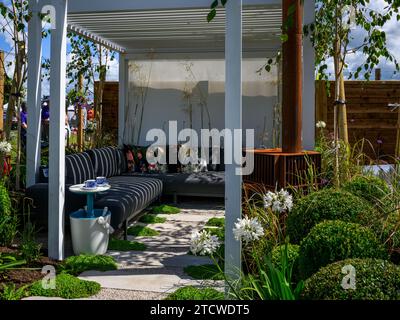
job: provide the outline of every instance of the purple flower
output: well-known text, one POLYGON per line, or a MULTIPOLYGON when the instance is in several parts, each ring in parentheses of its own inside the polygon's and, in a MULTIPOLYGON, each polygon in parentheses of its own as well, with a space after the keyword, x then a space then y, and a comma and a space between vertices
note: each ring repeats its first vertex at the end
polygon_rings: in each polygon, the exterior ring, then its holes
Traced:
POLYGON ((383 140, 381 139, 377 139, 377 143, 379 144, 383 144, 383 140))

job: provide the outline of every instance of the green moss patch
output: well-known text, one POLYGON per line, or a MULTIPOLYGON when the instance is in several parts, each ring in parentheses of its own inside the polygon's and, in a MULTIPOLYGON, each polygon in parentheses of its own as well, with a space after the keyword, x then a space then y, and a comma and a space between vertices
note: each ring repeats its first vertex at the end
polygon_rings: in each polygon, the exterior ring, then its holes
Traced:
POLYGON ((63 273, 56 276, 56 284, 55 289, 44 289, 42 286, 42 281, 38 281, 33 284, 30 289, 30 296, 57 297, 68 299, 72 299, 87 298, 92 296, 96 294, 100 291, 101 287, 97 282, 82 280, 76 277, 66 273, 63 273))
POLYGON ((159 232, 155 230, 148 227, 137 225, 137 226, 130 227, 127 231, 128 235, 135 236, 137 236, 150 237, 159 235, 159 232))
POLYGON ((166 299, 167 300, 224 300, 224 295, 223 293, 212 288, 197 288, 192 286, 188 286, 179 289, 176 291, 170 294, 166 299))
POLYGON ((109 256, 99 255, 87 255, 83 254, 78 256, 72 256, 66 259, 62 265, 61 270, 73 275, 78 275, 85 271, 89 270, 104 271, 115 270, 117 269, 117 265, 114 258, 109 256))
POLYGON ((163 217, 160 217, 156 215, 152 214, 148 214, 143 216, 142 216, 139 221, 140 222, 148 224, 165 223, 167 219, 163 217))
POLYGON ((224 280, 223 274, 221 274, 221 273, 216 265, 212 264, 205 264, 207 265, 189 266, 184 268, 184 272, 188 275, 195 279, 204 280, 209 280, 207 279, 216 280, 224 280))
POLYGON ((206 222, 206 226, 223 227, 225 226, 225 218, 219 218, 215 217, 210 219, 209 219, 207 223, 206 222))
POLYGON ((154 207, 150 210, 152 210, 152 213, 159 214, 175 214, 180 213, 180 209, 176 207, 167 205, 161 205, 159 206, 154 207))
POLYGON ((142 243, 133 241, 110 238, 108 248, 108 250, 117 251, 142 251, 146 250, 146 245, 142 243))

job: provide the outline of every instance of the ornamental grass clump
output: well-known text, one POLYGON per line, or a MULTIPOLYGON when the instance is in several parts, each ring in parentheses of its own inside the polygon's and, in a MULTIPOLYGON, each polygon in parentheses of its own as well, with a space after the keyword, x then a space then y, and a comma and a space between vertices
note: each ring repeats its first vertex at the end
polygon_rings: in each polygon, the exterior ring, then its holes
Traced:
POLYGON ((301 242, 299 254, 299 267, 302 278, 305 279, 315 273, 322 267, 334 262, 350 258, 368 258, 387 259, 388 255, 384 247, 377 239, 373 232, 368 228, 357 224, 340 221, 325 221, 313 227, 308 235, 301 242))

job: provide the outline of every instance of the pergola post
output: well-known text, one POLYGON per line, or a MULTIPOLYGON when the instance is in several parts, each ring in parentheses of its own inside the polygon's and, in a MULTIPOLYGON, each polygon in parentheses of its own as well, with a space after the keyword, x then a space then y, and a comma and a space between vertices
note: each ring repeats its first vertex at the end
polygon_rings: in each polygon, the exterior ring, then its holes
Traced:
MULTIPOLYGON (((315 146, 315 122, 321 119, 315 119, 315 51, 310 36, 303 37, 303 95, 302 99, 303 107, 303 147, 307 150, 313 150, 315 146)), ((315 22, 315 0, 304 1, 304 24, 306 25, 315 22)))
MULTIPOLYGON (((225 75, 225 126, 227 130, 242 129, 242 0, 229 0, 226 6, 226 25, 225 58, 226 68, 225 75)), ((239 278, 241 270, 241 242, 235 240, 232 230, 237 219, 241 218, 242 204, 242 176, 236 174, 236 169, 242 166, 233 162, 232 164, 225 164, 225 204, 226 220, 225 243, 225 274, 234 279, 239 278)), ((225 152, 233 152, 234 146, 240 142, 235 140, 231 149, 225 146, 225 152)), ((227 154, 224 159, 228 159, 227 154)))
POLYGON ((124 142, 125 124, 125 117, 127 105, 128 77, 128 69, 129 67, 126 55, 120 52, 119 57, 119 95, 118 118, 118 146, 122 146, 124 142))
POLYGON ((29 125, 27 129, 27 140, 26 163, 27 167, 26 182, 26 186, 29 187, 36 184, 38 178, 40 165, 40 138, 41 100, 41 67, 42 45, 42 23, 40 17, 39 18, 40 9, 36 0, 29 2, 29 7, 32 14, 28 27, 28 64, 29 62, 27 85, 27 101, 28 121, 29 125))
POLYGON ((64 213, 65 191, 65 116, 66 112, 65 107, 66 69, 66 44, 67 22, 67 0, 50 0, 55 9, 56 27, 51 34, 51 60, 50 83, 50 105, 51 115, 50 119, 49 176, 49 207, 48 218, 49 222, 48 253, 49 257, 54 259, 61 260, 64 258, 64 213))

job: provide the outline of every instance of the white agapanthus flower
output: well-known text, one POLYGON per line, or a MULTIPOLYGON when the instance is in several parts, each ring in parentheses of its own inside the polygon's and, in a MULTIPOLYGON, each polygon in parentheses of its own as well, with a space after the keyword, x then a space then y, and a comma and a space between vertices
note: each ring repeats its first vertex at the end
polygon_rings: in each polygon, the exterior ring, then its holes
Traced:
POLYGON ((0 141, 0 153, 10 153, 12 149, 12 147, 10 143, 6 141, 2 141, 1 143, 0 141))
POLYGON ((214 254, 219 247, 220 246, 220 242, 217 236, 213 235, 212 235, 207 231, 204 230, 200 232, 197 231, 192 233, 191 237, 191 241, 190 250, 194 255, 210 255, 214 254))
POLYGON ((323 121, 318 121, 316 125, 316 127, 322 129, 322 128, 326 128, 326 123, 323 121))
POLYGON ((293 205, 293 201, 292 197, 286 190, 282 189, 278 192, 270 192, 270 191, 265 195, 264 196, 264 204, 265 208, 267 208, 271 207, 274 212, 278 212, 281 213, 285 211, 290 211, 293 205))
POLYGON ((236 240, 240 241, 240 240, 247 244, 251 242, 255 241, 259 239, 263 236, 264 232, 264 230, 257 218, 254 218, 250 219, 246 217, 242 219, 238 219, 233 229, 234 236, 236 240))

